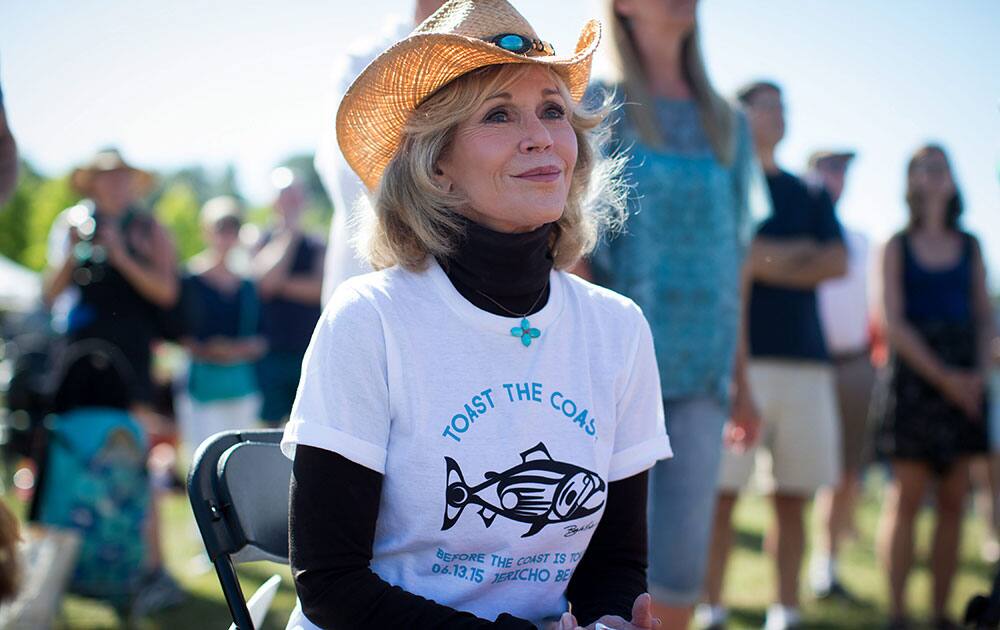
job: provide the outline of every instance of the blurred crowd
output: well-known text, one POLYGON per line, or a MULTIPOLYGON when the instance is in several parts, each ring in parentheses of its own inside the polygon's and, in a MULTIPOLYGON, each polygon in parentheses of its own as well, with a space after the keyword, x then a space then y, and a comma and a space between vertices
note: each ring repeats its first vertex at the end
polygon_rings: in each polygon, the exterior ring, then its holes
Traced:
MULTIPOLYGON (((962 226, 963 199, 945 147, 930 143, 899 159, 909 219, 887 243, 877 244, 838 218, 837 204, 849 182, 854 152, 848 147, 817 147, 805 165, 781 165, 774 154, 785 136, 783 86, 758 79, 731 96, 716 93, 703 61, 694 12, 675 2, 609 1, 606 25, 619 76, 594 86, 589 98, 610 94, 621 102, 609 122, 632 188, 625 231, 607 239, 577 273, 632 298, 641 306, 653 330, 670 438, 677 456, 652 470, 649 586, 666 627, 723 627, 729 617, 723 586, 733 535, 731 519, 740 494, 751 486, 773 497, 774 519, 764 543, 776 569, 766 627, 775 630, 800 625, 800 571, 817 597, 857 600, 838 563, 840 549, 857 534, 856 510, 868 471, 881 468, 887 478, 877 543, 890 600, 889 626, 910 627, 905 591, 914 560, 914 521, 921 508, 930 504, 936 519, 931 554, 933 624, 945 629, 970 486, 980 488, 987 535, 983 554, 1000 560, 1000 425, 997 330, 980 240, 962 226), (803 515, 812 500, 815 522, 808 528, 803 515), (803 558, 811 535, 813 557, 803 558)), ((29 519, 82 532, 83 544, 71 587, 143 615, 184 600, 183 591, 163 567, 155 515, 158 495, 192 459, 199 444, 218 431, 283 426, 295 398, 302 361, 323 303, 342 281, 368 269, 352 252, 363 187, 339 154, 332 127, 319 141, 317 167, 336 209, 328 242, 302 228, 307 194, 300 175, 284 167, 273 171, 273 216, 259 235, 244 229, 245 209, 236 197, 213 197, 200 210, 206 250, 180 263, 169 232, 143 205, 155 178, 113 149, 102 149, 72 173, 71 183, 84 199, 60 214, 51 228, 44 288, 47 333, 23 336, 7 405, 28 419, 8 447, 32 472, 29 519)), ((338 64, 334 104, 372 57, 414 27, 407 21, 392 37, 338 64)), ((0 115, 0 202, 16 181, 13 139, 0 115)), ((441 3, 422 1, 412 8, 418 22, 441 3)))

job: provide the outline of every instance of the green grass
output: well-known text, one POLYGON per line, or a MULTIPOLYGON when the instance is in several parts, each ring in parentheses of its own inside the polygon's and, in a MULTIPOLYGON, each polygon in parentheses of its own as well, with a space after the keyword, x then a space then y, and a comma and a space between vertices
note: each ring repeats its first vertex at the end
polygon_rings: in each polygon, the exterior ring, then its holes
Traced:
MULTIPOLYGON (((214 570, 204 571, 196 560, 201 546, 186 498, 178 494, 166 497, 162 516, 165 550, 169 568, 190 594, 190 599, 183 605, 140 622, 138 629, 186 630, 190 628, 225 630, 231 621, 214 570)), ((868 490, 858 515, 860 538, 846 546, 841 561, 845 584, 862 600, 859 606, 814 601, 803 589, 803 610, 808 628, 877 628, 884 624, 886 612, 886 588, 884 575, 875 562, 872 540, 878 514, 880 496, 876 486, 868 490)), ((760 628, 772 590, 772 566, 760 550, 763 531, 770 517, 770 507, 764 498, 748 497, 741 500, 735 515, 737 538, 726 585, 726 598, 732 607, 731 628, 760 628)), ((978 550, 983 528, 970 517, 965 530, 960 571, 955 583, 951 609, 957 618, 969 597, 988 588, 993 569, 979 559, 978 550)), ((274 572, 283 575, 282 586, 272 606, 265 625, 268 630, 281 630, 294 604, 294 590, 287 568, 267 563, 257 563, 240 568, 244 591, 248 595, 274 572)), ((57 628, 120 628, 112 609, 99 603, 68 595, 57 628)), ((910 580, 909 598, 916 618, 927 616, 930 597, 930 576, 925 561, 932 524, 930 513, 924 513, 918 523, 918 564, 910 580)))

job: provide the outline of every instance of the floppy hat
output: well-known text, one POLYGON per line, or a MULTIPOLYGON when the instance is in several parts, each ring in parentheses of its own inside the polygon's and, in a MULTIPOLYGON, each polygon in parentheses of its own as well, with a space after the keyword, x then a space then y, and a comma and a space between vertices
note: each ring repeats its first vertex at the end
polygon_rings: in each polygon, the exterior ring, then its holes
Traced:
POLYGON ((386 166, 397 149, 408 118, 423 100, 445 85, 462 75, 482 67, 499 64, 537 64, 552 68, 564 79, 573 99, 579 101, 584 95, 589 79, 593 53, 600 40, 600 24, 594 19, 585 24, 573 55, 558 56, 549 44, 541 40, 528 22, 505 0, 450 0, 406 37, 374 59, 349 88, 339 107, 336 120, 338 142, 346 160, 370 191, 376 188, 386 166))
POLYGON ((85 196, 89 196, 92 192, 93 181, 98 174, 119 171, 127 171, 131 173, 136 192, 141 196, 146 194, 152 189, 155 182, 154 176, 150 173, 132 166, 125 162, 118 150, 114 148, 101 149, 86 163, 72 172, 70 179, 71 186, 85 196))

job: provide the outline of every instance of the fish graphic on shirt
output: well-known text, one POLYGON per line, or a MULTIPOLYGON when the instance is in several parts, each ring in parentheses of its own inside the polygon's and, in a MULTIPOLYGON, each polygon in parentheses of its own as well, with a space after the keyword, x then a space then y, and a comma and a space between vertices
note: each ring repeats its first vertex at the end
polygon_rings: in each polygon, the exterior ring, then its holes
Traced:
POLYGON ((476 505, 480 507, 479 513, 486 527, 490 527, 497 516, 531 525, 523 537, 535 535, 547 525, 566 522, 592 515, 603 507, 606 484, 597 474, 575 465, 554 460, 542 442, 520 454, 521 462, 501 472, 487 472, 482 483, 471 487, 466 481, 455 459, 446 456, 446 504, 442 531, 450 529, 456 523, 467 506, 476 505))

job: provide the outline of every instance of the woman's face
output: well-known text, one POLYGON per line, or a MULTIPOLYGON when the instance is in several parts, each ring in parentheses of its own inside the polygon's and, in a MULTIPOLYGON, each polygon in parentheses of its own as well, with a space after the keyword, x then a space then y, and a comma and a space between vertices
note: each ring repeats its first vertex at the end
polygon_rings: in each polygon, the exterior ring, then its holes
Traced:
POLYGON ((784 104, 780 93, 770 88, 760 88, 745 105, 744 109, 747 114, 755 144, 759 147, 766 147, 773 148, 783 139, 785 132, 785 117, 784 104))
POLYGON ((219 220, 207 228, 206 235, 206 239, 210 247, 216 252, 224 256, 230 252, 239 242, 240 221, 233 217, 227 217, 219 220))
POLYGON ((947 159, 941 152, 932 150, 927 152, 916 160, 910 172, 910 185, 912 190, 916 191, 925 202, 925 207, 943 207, 955 193, 955 186, 947 159))
POLYGON ((642 24, 651 29, 688 32, 695 26, 698 0, 614 0, 614 7, 617 14, 630 19, 634 23, 642 24))
POLYGON ((127 169, 117 169, 97 173, 93 179, 91 195, 97 205, 102 211, 117 215, 136 200, 135 175, 127 169))
POLYGON ((518 79, 501 93, 493 94, 466 120, 459 124, 452 142, 438 163, 437 179, 441 185, 465 196, 470 202, 460 212, 475 222, 499 232, 525 232, 559 219, 566 205, 577 157, 577 138, 569 120, 569 103, 564 101, 555 77, 546 68, 528 65, 518 79))

